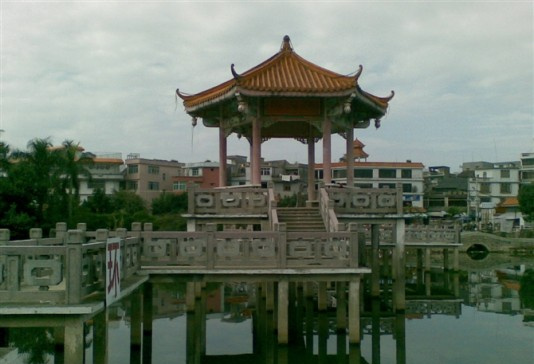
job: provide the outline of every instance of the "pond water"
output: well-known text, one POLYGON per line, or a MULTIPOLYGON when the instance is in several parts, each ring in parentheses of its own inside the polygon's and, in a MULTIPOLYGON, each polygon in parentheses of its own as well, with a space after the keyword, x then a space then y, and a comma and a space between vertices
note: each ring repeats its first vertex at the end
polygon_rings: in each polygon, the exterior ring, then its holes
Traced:
MULTIPOLYGON (((491 255, 475 262, 466 256, 461 257, 461 271, 455 273, 437 269, 425 274, 428 279, 421 279, 421 272, 408 265, 406 271, 406 311, 396 313, 391 307, 391 277, 383 274, 381 280, 382 298, 370 298, 364 281, 361 302, 361 345, 350 345, 346 333, 336 331, 336 290, 329 286, 328 310, 318 312, 316 296, 303 294, 302 285, 295 285, 289 319, 290 341, 289 345, 278 345, 275 330, 276 313, 267 309, 257 284, 228 281, 224 283, 210 282, 202 289, 205 293, 190 313, 186 308, 186 282, 164 278, 152 283, 152 323, 139 324, 138 311, 143 302, 140 294, 134 294, 131 299, 124 299, 84 322, 84 363, 224 363, 367 363, 426 364, 430 363, 511 364, 534 363, 534 259, 491 255)), ((20 327, 0 328, 0 363, 63 363, 66 348, 62 346, 61 330, 53 327, 35 327, 21 319, 20 327)))

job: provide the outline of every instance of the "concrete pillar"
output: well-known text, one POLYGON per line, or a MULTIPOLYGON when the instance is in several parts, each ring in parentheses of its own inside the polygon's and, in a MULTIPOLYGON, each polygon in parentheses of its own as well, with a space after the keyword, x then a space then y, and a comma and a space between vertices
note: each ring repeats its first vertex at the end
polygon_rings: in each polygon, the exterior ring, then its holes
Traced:
POLYGON ((325 184, 331 184, 332 180, 331 179, 332 174, 331 169, 331 120, 325 116, 323 123, 323 180, 325 184))
POLYGON ((336 282, 337 304, 336 310, 337 322, 337 331, 344 333, 346 332, 347 324, 347 311, 346 302, 347 304, 346 295, 346 282, 336 282))
POLYGON ((349 325, 349 343, 354 344, 360 344, 360 278, 359 276, 349 281, 349 296, 348 309, 349 313, 348 317, 349 325))
POLYGON ((314 137, 310 135, 307 140, 308 162, 307 180, 308 186, 307 188, 308 200, 313 202, 316 198, 315 187, 315 167, 314 169, 315 161, 315 141, 314 137))
POLYGON ((371 337, 372 345, 372 364, 380 363, 381 340, 380 329, 380 300, 377 298, 373 298, 371 303, 372 309, 371 325, 372 329, 371 337))
POLYGON ((277 312, 278 334, 278 344, 287 344, 288 342, 288 280, 280 280, 278 283, 278 303, 277 312))
POLYGON ((457 248, 453 248, 453 270, 456 272, 460 271, 459 270, 459 248, 455 247, 457 248))
POLYGON ((254 118, 252 122, 252 157, 251 159, 253 167, 251 171, 252 183, 257 185, 261 184, 261 172, 260 174, 261 166, 261 120, 258 118, 254 118))
MULTIPOLYGON (((350 345, 349 348, 349 363, 354 364, 359 364, 362 362, 361 359, 361 349, 360 345, 350 345)), ((365 363, 367 363, 366 360, 365 363)))
POLYGON ((396 311, 404 311, 406 306, 405 297, 405 226, 405 222, 402 218, 396 221, 394 228, 394 233, 395 249, 394 247, 395 258, 393 263, 396 265, 394 281, 395 285, 394 289, 395 293, 394 298, 395 302, 394 306, 396 311))
MULTIPOLYGON (((108 363, 108 310, 104 309, 94 317, 93 324, 93 353, 94 363, 108 363)), ((131 361, 131 363, 136 363, 135 361, 131 361)))
POLYGON ((327 310, 328 299, 327 290, 327 283, 328 282, 323 281, 319 282, 318 293, 318 300, 317 298, 318 305, 318 309, 319 311, 323 311, 327 310))
POLYGON ((131 307, 131 314, 130 337, 130 364, 141 364, 142 332, 142 296, 139 290, 134 291, 130 297, 131 307))
POLYGON ((219 129, 219 187, 223 187, 227 185, 227 139, 224 128, 220 126, 219 129))
POLYGON ((354 153, 354 130, 351 125, 346 131, 346 149, 347 171, 347 187, 354 187, 354 158, 355 160, 354 153))
POLYGON ((379 282, 380 274, 379 249, 379 236, 380 232, 379 230, 380 226, 377 224, 371 224, 371 243, 372 247, 371 270, 371 297, 378 297, 380 294, 380 286, 379 282))
POLYGON ((148 282, 144 283, 143 300, 143 332, 142 355, 142 360, 143 364, 151 364, 152 360, 152 331, 153 322, 152 324, 153 308, 152 300, 153 296, 153 287, 151 283, 148 282))
POLYGON ((329 331, 328 320, 328 316, 327 312, 319 312, 318 315, 318 363, 327 363, 327 352, 329 331))
POLYGON ((405 319, 405 315, 397 313, 395 317, 395 330, 396 352, 396 364, 406 364, 406 338, 405 319))
POLYGON ((195 307, 195 282, 189 280, 186 284, 186 297, 185 301, 186 305, 186 309, 189 313, 190 312, 194 311, 195 307))
POLYGON ((266 293, 265 291, 266 299, 266 310, 272 312, 273 312, 275 299, 274 298, 274 282, 270 281, 266 283, 266 293))
POLYGON ((84 324, 83 320, 77 317, 66 317, 65 320, 65 350, 64 355, 65 363, 83 363, 84 355, 84 324))
POLYGON ((444 248, 443 251, 443 264, 444 270, 449 270, 449 252, 447 248, 444 248))

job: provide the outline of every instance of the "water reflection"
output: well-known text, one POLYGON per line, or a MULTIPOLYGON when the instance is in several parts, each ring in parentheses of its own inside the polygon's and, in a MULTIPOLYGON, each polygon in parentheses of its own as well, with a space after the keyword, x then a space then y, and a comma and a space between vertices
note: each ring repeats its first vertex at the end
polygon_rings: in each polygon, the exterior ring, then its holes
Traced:
POLYGON ((70 358, 81 357, 85 363, 262 363, 270 364, 281 363, 429 363, 433 354, 440 358, 440 362, 459 362, 447 358, 450 352, 463 351, 462 362, 493 362, 480 352, 494 350, 495 363, 501 362, 505 355, 511 358, 508 362, 527 362, 534 354, 532 350, 534 297, 534 262, 525 261, 498 265, 492 269, 473 267, 457 272, 440 269, 425 271, 408 260, 405 277, 405 311, 395 310, 394 278, 389 269, 381 269, 378 276, 380 297, 372 296, 372 276, 365 279, 361 293, 361 345, 350 345, 345 327, 346 313, 339 314, 345 304, 346 285, 331 283, 326 284, 326 308, 318 304, 319 285, 314 282, 289 282, 288 345, 278 345, 276 331, 278 326, 276 285, 271 282, 237 281, 215 282, 190 281, 164 277, 148 283, 125 300, 95 314, 74 319, 59 315, 52 317, 18 317, 2 318, 0 333, 1 360, 7 363, 71 363, 70 358), (498 322, 504 338, 499 337, 500 350, 492 346, 493 334, 482 331, 491 326, 498 322), (458 337, 463 346, 452 346, 447 337, 449 331, 458 337), (463 353, 467 348, 488 344, 474 354, 463 353), (431 337, 438 337, 431 348, 420 346, 431 337), (474 317, 475 312, 486 315, 474 317))

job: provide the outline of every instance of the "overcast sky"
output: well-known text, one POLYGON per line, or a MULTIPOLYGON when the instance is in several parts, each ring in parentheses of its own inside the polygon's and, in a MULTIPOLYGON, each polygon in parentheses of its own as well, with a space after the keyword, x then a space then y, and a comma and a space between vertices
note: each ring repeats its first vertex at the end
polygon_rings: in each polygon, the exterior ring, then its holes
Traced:
MULTIPOLYGON (((237 72, 242 73, 278 52, 284 35, 290 35, 294 51, 310 61, 340 74, 354 73, 360 63, 364 67, 359 83, 364 90, 379 96, 387 96, 393 89, 396 94, 379 129, 356 130, 356 135, 365 145, 371 161, 419 161, 426 166, 447 165, 457 171, 462 162, 519 160, 522 152, 534 152, 533 1, 409 1, 321 1, 315 2, 247 1, 194 2, 164 1, 1 1, 1 83, 0 138, 14 148, 24 148, 30 139, 51 137, 55 145, 67 139, 78 142, 90 152, 140 153, 143 158, 173 159, 185 162, 218 160, 218 132, 199 123, 194 130, 179 98, 176 105, 175 90, 197 93, 231 78, 230 65, 235 62, 237 72)), ((306 146, 294 140, 269 140, 262 145, 263 158, 306 162, 306 146)), ((249 143, 233 136, 229 139, 228 154, 248 155, 249 143)), ((333 141, 332 160, 337 161, 344 152, 344 140, 337 136, 333 141)), ((318 162, 322 160, 320 144, 316 149, 318 162)))

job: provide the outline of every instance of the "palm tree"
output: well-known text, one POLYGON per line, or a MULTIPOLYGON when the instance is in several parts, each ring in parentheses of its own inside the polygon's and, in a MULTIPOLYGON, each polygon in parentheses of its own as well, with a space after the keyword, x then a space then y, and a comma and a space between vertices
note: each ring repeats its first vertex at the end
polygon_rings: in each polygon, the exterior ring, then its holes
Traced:
POLYGON ((59 164, 62 177, 62 186, 67 195, 68 211, 68 218, 71 219, 74 207, 79 205, 80 183, 80 176, 85 176, 90 179, 91 178, 91 174, 88 168, 93 163, 93 159, 80 153, 83 149, 80 147, 79 143, 75 143, 71 140, 66 140, 62 143, 62 147, 59 151, 59 164))
POLYGON ((30 189, 27 192, 33 197, 32 201, 36 208, 37 222, 42 222, 44 218, 44 212, 50 205, 52 192, 59 190, 58 160, 56 151, 52 149, 50 138, 40 139, 37 138, 29 141, 27 145, 27 151, 13 151, 12 156, 20 170, 24 168, 31 179, 30 189))

